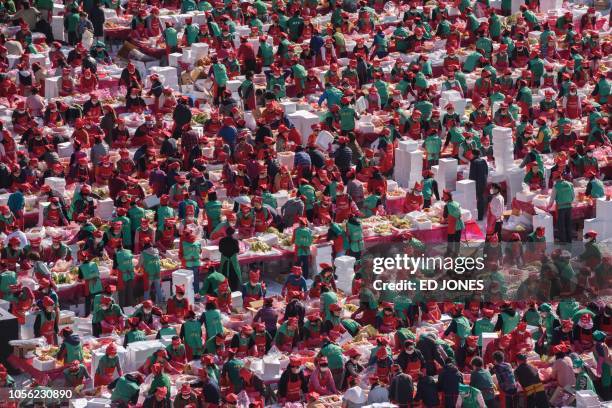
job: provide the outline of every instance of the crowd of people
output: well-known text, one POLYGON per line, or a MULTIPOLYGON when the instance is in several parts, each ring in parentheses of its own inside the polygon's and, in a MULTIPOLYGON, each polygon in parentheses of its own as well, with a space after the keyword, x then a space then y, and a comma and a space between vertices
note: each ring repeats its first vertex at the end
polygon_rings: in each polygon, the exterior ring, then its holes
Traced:
MULTIPOLYGON (((5 29, 0 39, 0 188, 6 192, 1 211, 0 294, 22 326, 35 313, 34 335, 60 347, 56 358, 67 366, 60 381, 73 388, 93 380, 119 406, 170 407, 260 406, 303 402, 308 408, 338 403, 350 408, 380 402, 426 407, 569 406, 578 390, 591 390, 603 401, 612 399, 610 339, 612 306, 599 298, 580 302, 562 297, 595 285, 606 289, 612 280, 612 256, 599 244, 597 231, 583 230, 571 211, 579 201, 609 197, 610 121, 609 19, 590 6, 577 21, 569 10, 553 18, 534 0, 525 1, 512 15, 513 2, 502 0, 500 10, 483 1, 434 2, 361 0, 220 2, 196 1, 65 1, 63 15, 66 42, 54 40, 51 25, 55 5, 47 0, 0 0, 5 29), (507 184, 489 182, 494 162, 493 130, 499 126, 512 129, 513 159, 520 160, 527 191, 550 192, 545 210, 555 214, 555 239, 562 244, 584 237, 586 245, 576 274, 567 251, 523 253, 520 243, 545 244, 546 228, 536 228, 527 237, 511 233, 507 256, 520 263, 541 262, 541 281, 555 287, 521 302, 469 298, 459 303, 410 299, 401 293, 388 301, 371 289, 363 220, 388 214, 389 182, 397 177, 396 149, 401 141, 416 140, 423 152, 423 171, 407 189, 400 214, 432 210, 439 200, 449 255, 458 255, 466 227, 463 210, 452 191, 438 186, 436 171, 440 158, 455 158, 477 185, 473 217, 480 220, 490 256, 502 242, 506 208, 516 197, 508 196, 507 184), (93 373, 85 362, 81 337, 72 327, 59 327, 60 309, 66 308, 52 267, 63 262, 74 266, 94 336, 121 335, 125 347, 157 332, 157 337, 172 336, 170 345, 154 352, 138 372, 124 373, 117 356, 119 344, 110 344, 93 373), (159 64, 167 65, 171 54, 199 43, 209 44, 208 56, 178 68, 192 79, 181 93, 157 73, 146 73, 138 60, 125 60, 105 43, 105 8, 132 17, 130 40, 136 46, 151 38, 165 50, 159 64), (294 258, 280 294, 268 294, 260 263, 252 263, 245 272, 238 261, 246 240, 271 230, 289 233, 294 258), (333 264, 315 265, 315 246, 331 242, 331 260, 347 254, 357 260, 351 294, 338 290, 333 264), (247 364, 247 357, 262 358, 271 351, 288 357, 287 367, 272 384, 247 364), (193 272, 193 288, 173 284, 167 300, 162 289, 166 257, 193 272), (319 114, 320 122, 299 130, 284 111, 289 97, 319 114), (242 292, 242 307, 257 311, 250 323, 230 331, 221 322, 236 313, 232 292, 242 292), (198 382, 183 384, 175 396, 170 392, 174 377, 196 361, 198 382), (161 18, 161 10, 204 13, 203 25, 188 17, 182 26, 161 18), (472 102, 465 112, 451 102, 440 104, 445 91, 455 91, 472 102), (369 338, 374 347, 344 346, 371 326, 378 332, 369 338), (122 66, 118 85, 105 90, 107 67, 122 66), (381 119, 374 132, 364 132, 359 119, 365 114, 381 119), (44 97, 51 77, 59 77, 56 99, 44 97), (113 200, 111 216, 100 216, 100 201, 107 196, 113 200), (205 245, 219 245, 219 262, 202 255, 205 245), (42 211, 40 226, 32 221, 31 197, 42 211), (210 83, 210 91, 192 93, 194 80, 210 83), (102 277, 99 260, 110 260, 111 278, 102 277), (434 46, 444 51, 442 65, 432 64, 434 46), (277 193, 287 192, 288 200, 279 206, 277 193), (250 35, 237 35, 240 26, 248 26, 250 35), (279 158, 286 153, 294 156, 288 165, 279 158), (235 79, 242 81, 234 93, 229 84, 235 79), (499 334, 486 343, 484 333, 499 334), (545 161, 555 162, 549 176, 545 161)), ((406 232, 394 238, 408 242, 409 252, 425 254, 427 243, 406 232)), ((4 388, 15 384, 3 365, 0 380, 4 388)), ((504 265, 501 255, 489 258, 491 272, 504 265)))

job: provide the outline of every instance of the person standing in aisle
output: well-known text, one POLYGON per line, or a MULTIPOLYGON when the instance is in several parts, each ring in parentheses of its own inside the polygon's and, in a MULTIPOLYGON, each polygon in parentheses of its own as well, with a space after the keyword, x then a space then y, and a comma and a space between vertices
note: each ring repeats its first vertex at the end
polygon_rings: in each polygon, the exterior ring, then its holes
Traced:
POLYGON ((558 238, 561 243, 572 243, 572 204, 575 198, 574 186, 568 181, 562 179, 560 172, 555 172, 551 175, 554 181, 554 186, 550 198, 548 208, 550 209, 555 203, 557 212, 558 238))
POLYGON ((487 235, 497 235, 499 241, 501 241, 501 234, 503 222, 503 214, 505 207, 505 201, 503 196, 501 193, 501 188, 499 184, 493 183, 491 186, 489 191, 491 195, 487 210, 487 235))

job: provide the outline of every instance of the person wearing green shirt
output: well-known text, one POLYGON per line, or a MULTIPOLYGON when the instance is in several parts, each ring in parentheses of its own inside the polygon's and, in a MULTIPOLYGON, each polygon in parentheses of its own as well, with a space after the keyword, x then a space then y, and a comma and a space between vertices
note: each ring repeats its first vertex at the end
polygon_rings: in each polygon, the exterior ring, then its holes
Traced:
POLYGON ((382 197, 382 191, 378 190, 376 192, 368 196, 364 199, 363 206, 363 218, 367 218, 372 216, 378 214, 379 206, 383 205, 382 204, 381 195, 382 197))
POLYGON ((170 54, 179 50, 178 45, 178 34, 171 21, 166 21, 166 27, 162 34, 165 42, 169 49, 170 54))
POLYGON ((139 373, 131 373, 120 377, 108 386, 108 389, 112 391, 110 398, 112 402, 123 404, 126 406, 129 404, 136 405, 140 394, 140 386, 144 381, 144 376, 139 373))
POLYGON ((182 244, 182 260, 186 268, 192 270, 194 275, 193 285, 194 293, 199 293, 199 274, 201 263, 201 243, 197 239, 195 232, 189 231, 184 238, 182 244))
POLYGON ((306 217, 309 221, 313 220, 314 216, 314 207, 316 203, 316 192, 313 186, 309 184, 308 180, 304 179, 300 179, 300 184, 298 188, 298 194, 305 197, 305 207, 306 217))
POLYGON ((453 200, 452 194, 448 191, 443 191, 443 199, 446 203, 444 207, 444 218, 446 219, 447 227, 447 234, 448 247, 447 251, 450 253, 455 253, 459 250, 458 245, 461 239, 461 235, 464 228, 464 224, 461 218, 461 209, 460 204, 453 200))
POLYGON ((219 62, 217 56, 213 55, 211 58, 212 65, 210 69, 209 75, 212 74, 214 82, 214 103, 218 104, 225 90, 226 84, 229 79, 227 74, 227 70, 225 66, 222 62, 219 62))
POLYGON ((602 181, 598 178, 596 173, 592 170, 584 173, 589 180, 587 184, 585 195, 590 198, 595 199, 600 198, 605 196, 605 187, 602 181))
POLYGON ((470 73, 474 71, 480 62, 483 57, 483 55, 479 52, 475 50, 473 52, 469 54, 464 62, 462 69, 464 73, 470 73))
POLYGON ((157 398, 158 395, 163 396, 169 400, 170 398, 170 391, 172 386, 170 376, 162 370, 164 370, 162 365, 156 362, 151 368, 151 373, 153 377, 148 393, 149 396, 155 394, 157 398), (165 393, 159 389, 165 389, 165 393))
POLYGON ((346 226, 346 236, 348 240, 349 250, 349 255, 359 260, 361 258, 361 254, 365 247, 362 224, 356 213, 352 213, 347 221, 346 226))
POLYGON ((127 215, 127 211, 124 207, 120 207, 116 209, 117 216, 111 222, 121 222, 121 235, 123 246, 126 248, 132 248, 132 229, 130 220, 127 215))
POLYGON ((351 132, 355 130, 355 119, 359 119, 359 116, 355 110, 350 106, 350 99, 347 97, 343 97, 341 101, 342 106, 339 112, 340 118, 340 123, 341 131, 345 133, 351 132))
POLYGON ((68 37, 68 43, 74 47, 80 39, 79 36, 78 30, 80 22, 80 15, 77 6, 73 4, 73 8, 64 16, 64 27, 67 33, 68 37))
POLYGON ((572 243, 572 204, 575 198, 575 194, 573 184, 568 181, 562 179, 560 172, 554 172, 551 177, 554 181, 554 185, 549 204, 549 208, 551 208, 553 203, 556 203, 557 219, 557 225, 559 233, 559 239, 561 242, 572 243))
POLYGON ((197 10, 203 12, 208 12, 212 10, 213 8, 210 2, 205 0, 204 0, 197 2, 197 10))
POLYGON ((596 390, 593 381, 585 367, 584 362, 581 357, 575 357, 573 360, 573 367, 577 370, 575 390, 578 391, 589 391, 596 392, 596 390))
POLYGON ((610 95, 611 86, 609 81, 607 79, 605 73, 597 73, 598 80, 591 94, 591 95, 595 97, 598 103, 604 105, 608 103, 608 99, 610 95))
POLYGON ((183 0, 181 3, 181 12, 182 14, 186 14, 188 12, 195 11, 197 10, 197 6, 194 0, 183 0))
POLYGON ((220 333, 224 332, 221 313, 217 307, 216 302, 216 297, 211 296, 207 295, 205 298, 205 310, 200 317, 200 323, 205 326, 206 334, 206 339, 210 339, 220 333))
POLYGON ((323 286, 321 289, 320 300, 320 308, 323 315, 324 321, 331 320, 332 318, 332 313, 330 309, 330 305, 338 303, 338 299, 337 295, 331 288, 327 286, 323 286))
POLYGON ((305 90, 306 79, 307 75, 307 71, 304 66, 299 63, 299 58, 295 55, 292 60, 291 73, 291 77, 293 78, 296 88, 297 97, 302 97, 305 90))
MULTIPOLYGON (((195 319, 195 313, 193 310, 189 310, 185 315, 185 319, 180 330, 179 336, 185 346, 187 357, 188 360, 197 359, 203 354, 202 327, 202 323, 195 319)), ((211 339, 215 337, 212 335, 211 339)))
POLYGON ((160 197, 160 204, 157 208, 155 212, 156 228, 156 241, 158 241, 162 236, 163 231, 165 230, 165 225, 164 221, 169 218, 173 218, 175 215, 175 211, 173 207, 169 206, 169 197, 166 193, 160 197))
POLYGON ((402 53, 406 53, 409 48, 409 40, 408 42, 409 33, 403 26, 399 26, 393 31, 392 37, 395 41, 396 51, 402 53))
POLYGON ((268 78, 266 86, 266 90, 273 93, 276 97, 278 99, 284 98, 286 95, 286 75, 282 72, 280 67, 273 65, 271 74, 268 78))
POLYGON ((267 42, 267 35, 263 35, 259 37, 258 59, 260 59, 263 67, 267 67, 271 66, 274 62, 274 55, 273 46, 267 42))
POLYGON ((236 393, 238 393, 242 390, 243 386, 243 382, 242 378, 240 374, 240 370, 245 364, 243 360, 236 357, 235 350, 227 350, 228 355, 228 359, 225 363, 222 368, 221 377, 221 381, 226 381, 231 385, 231 389, 236 393))
POLYGON ((302 269, 304 278, 308 280, 309 271, 309 267, 311 252, 310 248, 313 243, 313 236, 312 232, 308 226, 308 220, 303 217, 298 218, 299 226, 294 231, 293 240, 298 261, 298 265, 300 265, 302 269))
POLYGON ((340 389, 342 385, 344 374, 343 350, 340 346, 329 339, 324 341, 320 351, 318 357, 324 357, 327 359, 328 365, 334 379, 334 382, 337 388, 340 389))
POLYGON ((100 273, 97 264, 91 261, 89 254, 82 254, 86 257, 78 268, 79 278, 84 280, 87 285, 85 304, 85 315, 89 316, 92 306, 92 301, 95 296, 103 291, 102 283, 100 277, 100 273))
POLYGON ((212 232, 219 224, 221 221, 222 211, 222 204, 217 198, 217 193, 214 191, 208 193, 207 201, 204 205, 204 210, 207 220, 207 230, 209 237, 212 232))
POLYGON ((163 293, 161 289, 161 260, 159 250, 151 245, 150 237, 145 237, 143 241, 143 248, 139 260, 139 265, 141 265, 144 271, 144 299, 146 300, 150 299, 151 287, 155 292, 155 299, 156 303, 160 303, 164 301, 163 297, 163 293))
POLYGON ((579 255, 579 259, 587 266, 592 269, 596 268, 602 261, 602 252, 596 240, 597 236, 597 232, 591 230, 584 234, 584 241, 585 241, 583 253, 579 255))
POLYGON ((287 24, 286 22, 289 38, 292 42, 297 42, 301 36, 304 28, 304 21, 300 14, 302 10, 296 9, 296 10, 293 16, 287 20, 287 24))
POLYGON ((274 343, 280 350, 288 352, 292 351, 293 347, 297 345, 299 338, 298 318, 296 316, 288 318, 284 323, 283 322, 280 326, 274 337, 274 343))
POLYGON ((114 255, 114 262, 113 267, 117 272, 119 283, 119 302, 122 307, 128 306, 132 306, 134 302, 133 292, 134 290, 134 272, 133 253, 129 249, 125 249, 119 242, 114 255))
POLYGON ((521 108, 524 113, 528 112, 528 116, 531 117, 533 116, 533 108, 532 110, 533 98, 531 88, 528 86, 526 81, 520 79, 519 84, 519 90, 516 99, 521 108))
POLYGON ((460 383, 458 391, 457 405, 463 408, 479 408, 485 406, 485 402, 482 393, 479 389, 466 384, 460 383))

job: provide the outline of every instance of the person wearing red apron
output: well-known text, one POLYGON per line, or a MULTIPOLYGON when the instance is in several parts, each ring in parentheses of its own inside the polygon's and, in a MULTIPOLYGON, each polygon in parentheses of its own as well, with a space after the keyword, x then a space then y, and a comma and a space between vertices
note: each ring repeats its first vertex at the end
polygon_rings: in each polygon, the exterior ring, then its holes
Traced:
POLYGON ((479 351, 478 344, 479 336, 471 336, 471 335, 466 338, 466 343, 458 349, 456 355, 458 367, 462 372, 467 373, 471 372, 473 368, 471 364, 471 359, 479 355, 479 351))
POLYGON ((415 341, 411 339, 407 339, 404 343, 404 350, 398 357, 398 362, 404 373, 410 375, 412 379, 416 382, 420 376, 422 371, 424 368, 424 360, 422 355, 420 351, 416 349, 415 345, 415 341), (400 358, 401 355, 404 358, 400 358))
POLYGON ((95 386, 102 386, 110 384, 116 369, 118 377, 123 376, 123 373, 117 353, 117 347, 114 343, 110 343, 107 347, 104 355, 100 360, 97 367, 94 378, 95 386))
POLYGON ((49 345, 57 345, 58 321, 58 317, 56 311, 54 299, 46 295, 42 300, 42 304, 44 309, 38 312, 34 325, 34 333, 35 337, 44 337, 49 345))
POLYGON ((16 266, 22 256, 23 251, 20 247, 21 243, 17 236, 14 236, 9 239, 8 246, 2 249, 2 257, 0 257, 0 261, 2 264, 4 270, 9 270, 16 271, 16 266))
POLYGON ((292 351, 293 347, 297 342, 298 334, 298 317, 290 317, 287 321, 280 326, 276 334, 274 341, 275 344, 281 351, 290 352, 292 351))
POLYGON ((16 133, 21 135, 32 126, 32 118, 30 114, 26 109, 25 101, 22 100, 17 102, 15 111, 13 112, 12 119, 13 125, 13 129, 16 133))
POLYGON ((223 312, 229 314, 231 313, 231 305, 232 301, 231 297, 232 291, 230 290, 229 281, 230 280, 226 279, 220 283, 217 290, 217 304, 219 309, 223 312))
POLYGON ((101 330, 102 334, 108 334, 122 331, 124 324, 124 319, 120 309, 118 305, 113 305, 113 299, 109 296, 102 296, 100 301, 101 309, 103 310, 104 316, 103 320, 100 322, 101 330))
POLYGON ((95 168, 95 175, 96 183, 102 185, 108 185, 109 181, 113 177, 114 169, 112 164, 108 155, 104 155, 100 160, 99 164, 95 168))
POLYGON ((516 354, 528 352, 532 350, 534 346, 531 333, 527 331, 527 322, 522 321, 517 324, 516 329, 511 332, 511 338, 509 350, 510 357, 508 362, 516 362, 516 354))
POLYGON ((184 366, 187 362, 186 350, 179 337, 177 336, 172 336, 171 344, 166 347, 166 351, 169 357, 169 364, 179 371, 183 370, 184 366))
POLYGON ((376 370, 375 372, 377 377, 381 379, 386 379, 389 377, 391 366, 393 363, 392 357, 389 354, 387 347, 383 346, 379 347, 376 353, 376 370))
POLYGON ((119 151, 120 159, 116 163, 116 169, 119 171, 119 175, 130 176, 134 173, 135 169, 135 165, 134 161, 130 157, 130 152, 125 148, 121 148, 119 151))
POLYGON ((182 322, 187 312, 192 309, 188 299, 185 298, 185 285, 175 285, 175 295, 167 301, 167 314, 171 316, 175 322, 182 322))
POLYGON ((242 367, 239 372, 243 385, 243 390, 246 391, 250 401, 250 407, 255 408, 263 408, 265 401, 263 397, 264 385, 262 381, 257 377, 253 374, 251 370, 245 367, 242 367))
POLYGON ((423 207, 424 200, 422 193, 422 185, 418 182, 416 182, 412 191, 407 193, 404 201, 403 210, 404 213, 409 213, 415 211, 420 211, 423 207))
POLYGON ((279 398, 279 402, 298 402, 302 401, 304 395, 307 391, 307 381, 304 376, 301 366, 301 359, 290 355, 288 368, 283 373, 279 381, 279 389, 278 394, 279 398))
POLYGON ((72 70, 69 68, 62 68, 62 75, 59 81, 60 83, 59 95, 63 97, 69 96, 73 94, 75 87, 75 82, 72 76, 72 70))
POLYGON ((20 325, 26 325, 26 312, 29 311, 34 303, 34 295, 31 289, 27 287, 22 287, 21 284, 16 284, 14 285, 10 285, 10 291, 15 295, 16 300, 12 301, 10 311, 17 319, 20 325))
POLYGON ((270 213, 267 209, 263 207, 263 200, 261 196, 256 196, 252 198, 253 212, 252 210, 253 218, 253 225, 256 233, 262 233, 266 231, 272 222, 272 217, 270 213))
POLYGON ((44 217, 43 226, 57 227, 67 225, 68 223, 65 216, 59 203, 59 198, 56 196, 51 196, 49 199, 49 205, 45 208, 44 212, 44 217))
POLYGON ((231 347, 236 349, 236 356, 239 358, 243 358, 247 356, 251 347, 252 343, 252 335, 254 331, 250 325, 243 325, 240 330, 240 332, 234 335, 231 341, 231 347))
POLYGON ((579 321, 574 324, 573 333, 574 345, 574 350, 578 353, 588 352, 592 350, 594 344, 593 339, 593 332, 594 332, 592 316, 588 313, 583 313, 585 314, 581 315, 579 321))
POLYGON ((140 227, 137 228, 134 235, 134 254, 138 254, 142 251, 144 243, 148 240, 152 245, 155 245, 155 231, 150 227, 148 218, 142 218, 140 222, 140 227))
POLYGON ((422 113, 418 110, 415 109, 412 114, 411 117, 406 120, 405 126, 407 127, 408 135, 415 140, 421 139, 421 134, 422 130, 421 121, 422 113))
POLYGON ((384 302, 380 305, 384 308, 378 315, 376 321, 376 326, 379 332, 385 334, 394 332, 397 328, 399 323, 397 318, 394 314, 393 309, 393 304, 389 302, 384 302))
POLYGON ((264 356, 270 347, 272 342, 272 338, 265 328, 265 323, 259 322, 254 322, 253 327, 254 331, 252 335, 253 346, 251 349, 251 355, 260 358, 264 356))
POLYGON ((564 98, 564 106, 567 118, 572 120, 579 119, 582 115, 581 98, 577 91, 577 84, 571 83, 568 94, 564 98))
POLYGON ((164 228, 161 233, 161 237, 157 241, 157 245, 160 251, 166 251, 174 248, 174 241, 176 233, 176 226, 177 218, 165 218, 164 221, 164 228))
POLYGON ((350 196, 345 193, 342 185, 342 188, 337 188, 335 219, 335 223, 341 223, 347 220, 350 216, 352 212, 352 208, 350 196))
POLYGON ((322 320, 319 311, 312 311, 307 317, 307 321, 304 325, 303 329, 304 337, 304 346, 308 349, 321 346, 321 340, 322 320))
POLYGON ((438 302, 431 301, 426 303, 426 310, 421 320, 432 323, 436 323, 440 321, 441 317, 441 311, 437 303, 438 302))
POLYGON ((481 77, 475 83, 473 92, 472 96, 472 100, 473 106, 478 106, 482 100, 488 98, 492 91, 493 87, 492 82, 490 78, 491 74, 489 70, 483 69, 481 72, 481 77))
POLYGON ((246 308, 250 307, 251 302, 262 300, 265 295, 265 283, 260 282, 260 271, 257 269, 249 271, 249 281, 243 284, 242 289, 243 307, 246 308))

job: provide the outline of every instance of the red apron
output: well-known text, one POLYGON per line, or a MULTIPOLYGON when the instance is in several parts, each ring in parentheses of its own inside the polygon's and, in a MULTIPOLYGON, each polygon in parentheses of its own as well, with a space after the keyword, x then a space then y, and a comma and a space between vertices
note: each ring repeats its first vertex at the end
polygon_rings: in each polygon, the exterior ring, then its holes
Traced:
POLYGON ((571 119, 576 119, 580 117, 580 107, 579 96, 577 95, 567 95, 566 106, 566 113, 568 118, 571 119))
POLYGON ((340 196, 337 196, 336 201, 336 222, 341 223, 349 218, 351 211, 350 203, 348 196, 344 194, 340 196))
POLYGON ((386 316, 382 318, 382 324, 380 327, 379 331, 382 333, 390 333, 394 331, 397 325, 397 319, 392 315, 390 316, 386 316))
POLYGON ((266 335, 265 333, 262 335, 256 335, 255 338, 255 345, 257 349, 257 353, 256 357, 257 357, 261 358, 266 352, 266 348, 267 342, 266 335))
POLYGON ((101 322, 101 330, 103 334, 107 334, 111 333, 116 329, 114 328, 119 328, 118 325, 120 321, 119 317, 117 316, 106 316, 101 322))
POLYGON ((406 367, 405 372, 407 374, 411 376, 413 380, 413 381, 417 381, 419 377, 419 375, 421 371, 421 365, 420 360, 417 359, 416 361, 409 361, 406 367))
POLYGON ((297 402, 301 400, 301 382, 298 376, 298 380, 294 381, 288 381, 287 386, 286 399, 290 402, 297 402))
POLYGON ((112 377, 115 370, 115 367, 104 368, 104 374, 100 374, 96 373, 94 379, 96 386, 107 385, 112 381, 112 377))
POLYGON ((51 320, 47 321, 41 325, 40 330, 41 335, 45 338, 48 344, 52 345, 56 344, 55 334, 56 334, 54 329, 55 327, 55 322, 51 320))

